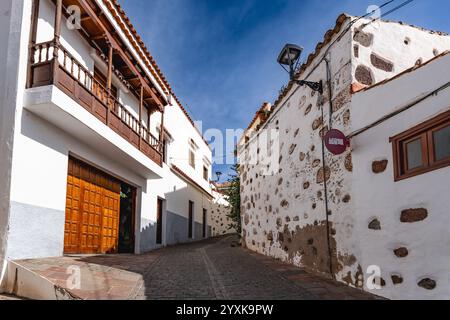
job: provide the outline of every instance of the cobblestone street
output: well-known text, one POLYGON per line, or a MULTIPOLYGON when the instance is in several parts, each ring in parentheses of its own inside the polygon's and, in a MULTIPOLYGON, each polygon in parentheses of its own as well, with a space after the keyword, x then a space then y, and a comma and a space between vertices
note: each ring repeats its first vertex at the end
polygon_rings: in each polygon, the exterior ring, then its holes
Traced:
POLYGON ((238 246, 236 236, 227 236, 189 244, 185 244, 161 249, 142 255, 113 255, 67 256, 59 258, 52 258, 16 261, 20 265, 27 270, 46 279, 54 287, 57 299, 66 298, 90 300, 280 300, 343 299, 372 299, 376 297, 325 278, 310 274, 298 268, 265 256, 254 253, 238 246), (67 286, 71 276, 71 271, 74 267, 80 270, 80 289, 71 289, 67 286))
POLYGON ((146 273, 144 277, 144 285, 137 295, 137 299, 225 299, 238 300, 243 299, 292 300, 315 299, 371 299, 375 297, 354 289, 350 288, 327 279, 309 274, 300 269, 232 245, 236 238, 232 236, 223 238, 207 240, 203 242, 164 249, 158 252, 158 257, 146 273))

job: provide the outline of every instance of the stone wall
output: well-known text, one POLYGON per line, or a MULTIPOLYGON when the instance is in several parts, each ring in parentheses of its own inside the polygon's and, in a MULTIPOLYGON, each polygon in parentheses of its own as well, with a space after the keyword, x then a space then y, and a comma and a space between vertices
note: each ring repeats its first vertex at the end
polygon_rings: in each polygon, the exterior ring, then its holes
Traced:
MULTIPOLYGON (((360 128, 352 125, 352 96, 354 92, 392 77, 416 65, 420 57, 423 63, 450 46, 449 38, 443 35, 396 23, 384 22, 361 29, 361 24, 368 21, 362 20, 342 36, 335 35, 325 44, 320 45, 319 51, 303 70, 301 79, 306 76, 311 81, 327 80, 326 62, 320 59, 325 56, 330 65, 332 105, 329 101, 330 93, 326 84, 323 96, 306 87, 292 87, 275 105, 271 116, 258 132, 250 138, 248 143, 239 145, 239 156, 241 164, 241 191, 244 241, 249 249, 296 265, 317 273, 328 275, 353 287, 364 288, 368 265, 363 258, 370 254, 370 247, 360 246, 361 233, 368 233, 368 224, 373 229, 381 228, 381 222, 375 218, 361 226, 358 209, 355 203, 355 194, 360 194, 365 189, 360 183, 355 186, 354 159, 351 148, 339 156, 334 156, 324 149, 321 136, 331 127, 342 131, 347 135, 360 128), (278 137, 262 139, 271 130, 278 132, 278 137), (267 144, 270 150, 264 150, 267 144), (326 51, 331 42, 332 47, 326 51)), ((382 157, 372 163, 374 172, 383 172, 388 165, 386 158, 382 157)), ((390 146, 388 139, 380 137, 385 145, 390 146)), ((348 19, 339 30, 344 30, 348 24, 348 19)), ((399 246, 398 254, 405 254, 404 250, 399 246)), ((365 183, 370 184, 369 177, 365 183)))
POLYGON ((225 195, 222 193, 213 190, 214 199, 211 203, 211 208, 209 214, 209 224, 211 227, 212 237, 219 236, 235 233, 237 232, 234 228, 230 228, 232 221, 228 216, 230 213, 230 207, 225 195))
MULTIPOLYGON (((243 234, 247 248, 323 274, 331 274, 330 259, 332 259, 333 274, 348 268, 352 275, 358 272, 358 264, 345 243, 352 243, 351 223, 344 215, 334 216, 337 212, 347 210, 351 206, 350 187, 343 182, 351 169, 351 160, 348 154, 336 158, 326 155, 324 164, 322 153, 322 135, 329 127, 329 88, 325 86, 323 96, 306 87, 297 87, 280 103, 276 106, 272 116, 266 124, 265 129, 279 131, 279 139, 270 141, 271 147, 269 154, 280 152, 269 172, 263 166, 265 153, 258 144, 256 137, 251 138, 245 152, 241 149, 241 191, 243 222, 243 234), (328 188, 329 209, 328 224, 325 207, 325 181, 328 188), (342 250, 337 247, 337 238, 345 241, 339 241, 342 250), (328 243, 332 244, 331 255, 328 243)), ((350 101, 350 90, 352 82, 350 48, 352 40, 351 32, 347 32, 339 41, 336 34, 332 39, 335 43, 327 56, 331 68, 333 111, 333 126, 344 130, 349 127, 348 109, 350 101)), ((326 83, 326 63, 322 62, 314 69, 316 61, 303 74, 311 73, 309 80, 314 81, 322 80, 326 83)))

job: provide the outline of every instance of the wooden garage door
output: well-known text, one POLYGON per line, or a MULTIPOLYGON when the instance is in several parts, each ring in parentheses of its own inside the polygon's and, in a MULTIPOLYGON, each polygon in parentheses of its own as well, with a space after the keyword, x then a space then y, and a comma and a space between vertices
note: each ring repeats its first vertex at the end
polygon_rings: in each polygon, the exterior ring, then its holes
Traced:
POLYGON ((66 214, 64 249, 65 253, 76 254, 116 253, 118 248, 118 239, 120 208, 120 182, 103 172, 76 159, 70 158, 69 165, 67 183, 66 214))

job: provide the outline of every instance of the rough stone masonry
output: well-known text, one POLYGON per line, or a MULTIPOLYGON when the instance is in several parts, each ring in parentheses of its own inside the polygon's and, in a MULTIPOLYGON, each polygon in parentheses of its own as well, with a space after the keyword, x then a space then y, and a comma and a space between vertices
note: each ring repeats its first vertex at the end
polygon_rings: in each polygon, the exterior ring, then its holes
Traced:
MULTIPOLYGON (((331 128, 339 129, 348 135, 355 129, 352 125, 352 96, 357 91, 385 80, 415 65, 418 59, 429 60, 450 46, 450 40, 448 36, 397 23, 379 22, 377 27, 361 29, 362 21, 344 32, 353 17, 343 15, 338 18, 335 28, 327 32, 324 39, 300 70, 300 78, 307 74, 310 81, 322 80, 325 85, 323 95, 317 94, 307 87, 298 87, 291 82, 276 101, 269 117, 264 123, 259 123, 256 129, 250 126, 239 145, 238 151, 241 162, 241 207, 244 243, 249 249, 293 264, 314 272, 331 276, 353 287, 366 288, 365 281, 369 278, 361 259, 372 250, 360 244, 360 235, 383 232, 386 226, 381 215, 373 217, 365 222, 361 222, 354 204, 354 192, 352 182, 356 175, 355 168, 365 167, 374 176, 386 175, 390 162, 380 154, 380 158, 367 163, 353 163, 352 149, 339 156, 334 156, 323 150, 322 135, 331 128), (271 130, 277 130, 280 139, 260 139, 271 130), (323 59, 329 60, 331 79, 328 87, 326 63, 323 59), (384 38, 394 42, 388 46, 383 42, 384 38), (267 161, 277 153, 276 161, 267 161), (260 152, 268 144, 268 152, 260 152)), ((415 224, 428 218, 427 208, 412 208, 388 214, 399 216, 398 221, 404 224, 415 224)), ((405 281, 400 271, 391 275, 383 275, 376 280, 385 288, 389 285, 392 290, 381 293, 388 297, 405 281)), ((405 246, 380 249, 380 256, 393 256, 389 259, 407 259, 409 249, 405 246)), ((433 290, 437 284, 423 272, 416 275, 419 280, 414 287, 418 290, 433 290)))

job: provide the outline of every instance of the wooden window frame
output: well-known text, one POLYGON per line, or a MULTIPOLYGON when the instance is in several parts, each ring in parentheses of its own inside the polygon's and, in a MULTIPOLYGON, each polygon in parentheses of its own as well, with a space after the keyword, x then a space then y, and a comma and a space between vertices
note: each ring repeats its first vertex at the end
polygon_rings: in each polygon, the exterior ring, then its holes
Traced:
POLYGON ((443 113, 408 130, 396 136, 389 138, 393 148, 394 172, 394 178, 396 182, 420 175, 443 168, 450 165, 450 158, 444 159, 437 162, 435 158, 435 148, 433 136, 434 133, 450 125, 450 110, 443 113), (419 139, 421 139, 422 151, 422 160, 423 164, 421 167, 410 170, 407 170, 407 154, 406 145, 409 143, 419 139))

